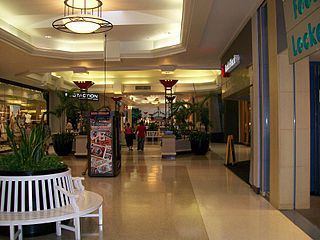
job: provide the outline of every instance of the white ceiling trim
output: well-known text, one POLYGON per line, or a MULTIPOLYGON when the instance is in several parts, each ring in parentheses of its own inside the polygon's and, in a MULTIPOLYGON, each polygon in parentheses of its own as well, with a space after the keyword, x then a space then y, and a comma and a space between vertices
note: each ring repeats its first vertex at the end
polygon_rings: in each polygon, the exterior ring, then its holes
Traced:
MULTIPOLYGON (((108 61, 121 61, 122 58, 155 58, 168 56, 184 52, 186 51, 186 47, 189 41, 190 35, 189 31, 191 23, 192 15, 195 1, 189 0, 184 1, 183 9, 181 31, 180 39, 181 43, 176 45, 151 50, 147 50, 137 51, 133 53, 118 53, 118 56, 114 56, 110 55, 108 49, 108 61)), ((28 40, 24 40, 15 35, 0 28, 0 40, 9 44, 14 47, 34 56, 45 57, 67 60, 89 60, 99 59, 103 58, 103 51, 74 52, 67 51, 39 48, 29 43, 28 40)))

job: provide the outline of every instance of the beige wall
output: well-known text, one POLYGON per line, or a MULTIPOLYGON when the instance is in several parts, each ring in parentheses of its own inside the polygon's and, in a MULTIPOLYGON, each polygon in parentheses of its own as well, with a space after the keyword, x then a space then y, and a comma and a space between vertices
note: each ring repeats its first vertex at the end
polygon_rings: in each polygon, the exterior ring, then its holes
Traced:
POLYGON ((310 208, 310 86, 309 59, 308 57, 296 63, 295 69, 296 85, 296 153, 296 209, 310 208))
POLYGON ((270 200, 273 205, 280 209, 294 209, 294 198, 296 201, 296 208, 308 208, 310 200, 310 146, 310 138, 309 127, 310 113, 309 80, 309 60, 305 59, 297 63, 295 72, 296 82, 296 108, 294 104, 293 66, 289 64, 288 55, 287 50, 279 54, 277 52, 277 38, 275 0, 268 0, 268 25, 269 57, 270 108, 270 200), (294 187, 295 164, 294 159, 296 155, 296 197, 294 187), (296 111, 296 137, 295 139, 294 118, 294 111, 296 111))
POLYGON ((279 100, 278 91, 278 82, 277 73, 278 69, 277 62, 277 46, 276 44, 277 40, 276 21, 275 0, 268 0, 268 31, 269 53, 269 76, 270 116, 270 201, 275 207, 279 208, 279 151, 278 144, 279 140, 278 125, 278 104, 279 100))

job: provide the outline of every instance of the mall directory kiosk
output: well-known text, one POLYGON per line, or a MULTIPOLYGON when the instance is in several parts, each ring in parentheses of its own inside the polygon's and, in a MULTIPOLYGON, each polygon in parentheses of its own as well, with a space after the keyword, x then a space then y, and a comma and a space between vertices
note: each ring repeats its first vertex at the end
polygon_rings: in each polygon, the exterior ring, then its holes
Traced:
POLYGON ((121 166, 120 131, 120 121, 119 112, 110 112, 112 111, 95 111, 90 113, 90 146, 88 166, 88 175, 93 177, 97 176, 108 177, 113 177, 118 175, 120 171, 121 166))

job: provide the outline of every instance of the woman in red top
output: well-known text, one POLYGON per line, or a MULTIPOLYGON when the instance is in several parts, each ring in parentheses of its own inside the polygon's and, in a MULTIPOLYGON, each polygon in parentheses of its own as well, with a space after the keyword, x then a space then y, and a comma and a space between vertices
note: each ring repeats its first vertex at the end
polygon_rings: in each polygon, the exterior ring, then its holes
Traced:
POLYGON ((127 123, 127 125, 125 129, 125 137, 127 146, 129 151, 132 151, 133 149, 133 133, 134 135, 132 128, 130 127, 130 123, 127 123))
POLYGON ((141 121, 138 127, 136 132, 138 133, 138 152, 139 150, 143 151, 144 149, 144 142, 145 138, 146 128, 143 121, 141 121))

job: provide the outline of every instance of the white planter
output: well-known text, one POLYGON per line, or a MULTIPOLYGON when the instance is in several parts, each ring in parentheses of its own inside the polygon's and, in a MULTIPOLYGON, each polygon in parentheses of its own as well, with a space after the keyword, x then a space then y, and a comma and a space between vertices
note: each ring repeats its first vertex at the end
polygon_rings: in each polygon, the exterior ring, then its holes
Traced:
POLYGON ((75 138, 75 151, 74 155, 80 157, 84 157, 88 155, 87 146, 87 135, 77 135, 75 138))

